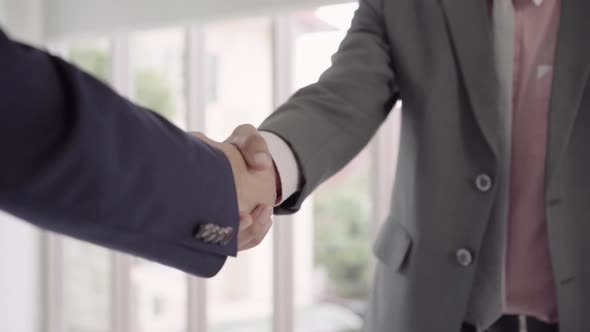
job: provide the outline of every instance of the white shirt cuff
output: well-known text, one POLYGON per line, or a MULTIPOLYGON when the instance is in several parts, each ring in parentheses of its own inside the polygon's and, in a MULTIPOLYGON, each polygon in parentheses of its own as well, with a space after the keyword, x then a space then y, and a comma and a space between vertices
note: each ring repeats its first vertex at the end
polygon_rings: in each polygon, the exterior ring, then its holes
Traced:
POLYGON ((274 161, 281 182, 282 190, 280 194, 281 200, 278 204, 282 203, 300 189, 301 180, 300 182, 301 173, 294 154, 292 150, 286 142, 278 136, 272 133, 264 131, 260 131, 261 136, 265 139, 271 155, 274 161))

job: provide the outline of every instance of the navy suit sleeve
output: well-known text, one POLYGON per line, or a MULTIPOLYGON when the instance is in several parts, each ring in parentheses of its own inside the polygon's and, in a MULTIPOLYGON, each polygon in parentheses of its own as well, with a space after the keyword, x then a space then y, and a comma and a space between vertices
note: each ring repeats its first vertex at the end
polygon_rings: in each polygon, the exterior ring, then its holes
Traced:
POLYGON ((39 50, 12 41, 0 31, 0 209, 44 228, 159 262, 195 275, 209 277, 215 275, 223 265, 227 256, 236 256, 237 241, 235 234, 227 244, 210 244, 197 240, 194 235, 201 225, 212 224, 237 231, 239 217, 234 183, 230 164, 223 153, 181 131, 156 114, 131 103, 100 82, 64 61, 39 50))

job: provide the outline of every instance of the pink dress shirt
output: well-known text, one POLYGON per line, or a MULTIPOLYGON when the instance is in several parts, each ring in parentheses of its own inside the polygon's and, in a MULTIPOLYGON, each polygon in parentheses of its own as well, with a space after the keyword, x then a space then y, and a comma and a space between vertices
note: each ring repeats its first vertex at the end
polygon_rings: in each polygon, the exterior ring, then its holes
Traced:
MULTIPOLYGON (((559 20, 559 0, 493 0, 497 1, 514 1, 514 38, 506 42, 514 42, 513 71, 513 98, 511 160, 508 231, 506 254, 506 299, 505 314, 529 315, 548 322, 557 322, 556 293, 548 245, 547 231, 545 222, 544 185, 547 134, 549 103, 553 73, 554 58, 559 20)), ((287 199, 300 188, 301 174, 292 151, 282 139, 270 132, 262 132, 276 165, 282 184, 282 200, 287 199)))
POLYGON ((544 182, 548 127, 548 116, 553 74, 554 59, 559 21, 560 0, 514 0, 514 47, 513 70, 513 103, 509 206, 506 266, 506 313, 534 316, 548 322, 557 322, 557 302, 546 227, 544 182))

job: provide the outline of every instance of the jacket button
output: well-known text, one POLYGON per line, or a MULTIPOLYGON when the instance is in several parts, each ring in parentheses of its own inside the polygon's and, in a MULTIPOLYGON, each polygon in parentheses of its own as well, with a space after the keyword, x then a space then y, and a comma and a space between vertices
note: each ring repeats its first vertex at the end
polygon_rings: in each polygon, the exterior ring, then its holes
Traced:
POLYGON ((233 228, 231 227, 225 227, 220 230, 220 237, 219 244, 224 245, 228 245, 233 237, 233 228))
POLYGON ((205 243, 210 243, 214 242, 218 235, 220 227, 216 225, 209 223, 200 226, 194 236, 196 239, 201 241, 205 243))
POLYGON ((217 225, 209 223, 199 226, 198 230, 194 233, 194 238, 208 244, 213 244, 228 245, 231 241, 234 235, 234 229, 231 227, 221 227, 217 225))
POLYGON ((456 260, 459 265, 463 267, 467 267, 471 265, 473 262, 473 257, 472 253, 468 250, 464 248, 457 250, 456 255, 456 260))
POLYGON ((476 188, 481 192, 488 192, 492 187, 493 182, 491 177, 489 175, 485 174, 481 174, 476 177, 475 182, 476 188))

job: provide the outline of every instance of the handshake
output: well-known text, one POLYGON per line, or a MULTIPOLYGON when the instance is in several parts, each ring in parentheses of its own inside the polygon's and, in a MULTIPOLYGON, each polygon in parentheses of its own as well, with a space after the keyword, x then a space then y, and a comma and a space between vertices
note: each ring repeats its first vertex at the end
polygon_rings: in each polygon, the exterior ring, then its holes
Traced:
POLYGON ((281 193, 280 180, 264 138, 259 133, 256 128, 250 125, 241 125, 236 128, 230 137, 223 142, 217 142, 210 139, 202 133, 193 133, 193 135, 223 152, 230 162, 235 183, 240 215, 240 223, 238 235, 238 250, 246 250, 256 246, 262 242, 272 225, 271 217, 273 212, 273 208, 277 200, 277 193, 281 193))

